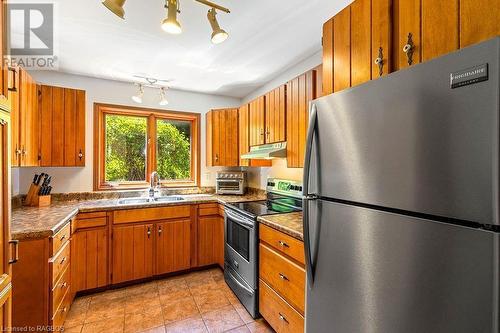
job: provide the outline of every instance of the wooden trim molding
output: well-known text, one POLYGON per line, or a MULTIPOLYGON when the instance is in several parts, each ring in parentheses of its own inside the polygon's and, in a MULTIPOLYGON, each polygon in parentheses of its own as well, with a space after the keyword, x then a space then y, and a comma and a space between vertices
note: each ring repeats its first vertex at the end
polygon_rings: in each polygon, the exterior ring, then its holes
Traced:
POLYGON ((172 180, 168 181, 162 180, 162 187, 200 187, 201 169, 200 123, 201 115, 198 113, 164 110, 107 104, 98 103, 94 103, 94 151, 93 174, 93 186, 95 191, 110 190, 117 190, 140 189, 149 187, 148 177, 152 171, 156 170, 156 131, 156 121, 160 119, 187 121, 191 122, 191 179, 185 180, 172 180), (108 114, 134 116, 147 118, 148 124, 147 134, 148 136, 148 142, 146 158, 146 181, 124 182, 117 185, 111 185, 105 181, 105 130, 104 117, 108 114))

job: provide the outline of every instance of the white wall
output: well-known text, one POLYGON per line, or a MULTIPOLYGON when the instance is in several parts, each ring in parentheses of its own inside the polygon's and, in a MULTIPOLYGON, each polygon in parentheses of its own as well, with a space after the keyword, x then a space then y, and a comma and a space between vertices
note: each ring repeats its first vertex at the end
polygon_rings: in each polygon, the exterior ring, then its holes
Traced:
MULTIPOLYGON (((86 166, 82 168, 13 168, 13 194, 26 193, 30 183, 35 173, 45 172, 52 175, 52 183, 54 193, 67 192, 79 192, 92 191, 93 187, 93 108, 94 102, 134 106, 141 106, 131 101, 131 96, 136 93, 136 88, 130 83, 99 79, 50 71, 37 71, 31 73, 35 80, 40 83, 86 90, 86 166)), ((211 108, 237 107, 241 104, 241 100, 237 98, 226 97, 169 89, 166 96, 170 103, 166 108, 158 105, 158 91, 146 88, 142 106, 150 108, 201 113, 201 186, 214 186, 213 172, 218 169, 205 167, 205 115, 211 108)))
MULTIPOLYGON (((306 59, 290 67, 270 81, 247 96, 243 97, 243 103, 246 103, 254 99, 300 75, 318 66, 322 63, 322 51, 319 51, 306 59)), ((266 183, 266 179, 269 177, 275 177, 300 181, 302 180, 303 172, 303 168, 287 168, 286 159, 275 159, 273 163, 272 167, 262 168, 248 168, 249 182, 250 186, 265 189, 266 183)))

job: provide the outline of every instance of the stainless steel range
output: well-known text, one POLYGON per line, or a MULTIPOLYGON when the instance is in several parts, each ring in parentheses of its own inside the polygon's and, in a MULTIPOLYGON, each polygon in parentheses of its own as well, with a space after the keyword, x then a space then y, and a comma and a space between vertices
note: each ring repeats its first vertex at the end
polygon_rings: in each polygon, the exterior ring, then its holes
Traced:
POLYGON ((294 212, 302 210, 302 184, 294 181, 269 178, 267 184, 267 200, 227 204, 225 208, 225 279, 227 283, 251 315, 255 318, 259 317, 258 304, 258 225, 257 218, 260 216, 294 212))

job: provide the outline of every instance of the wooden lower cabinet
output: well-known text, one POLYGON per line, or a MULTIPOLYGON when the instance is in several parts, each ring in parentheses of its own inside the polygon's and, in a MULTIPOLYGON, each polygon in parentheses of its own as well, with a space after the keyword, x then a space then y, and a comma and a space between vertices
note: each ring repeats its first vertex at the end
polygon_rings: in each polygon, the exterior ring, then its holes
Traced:
POLYGON ((155 227, 156 233, 156 273, 157 275, 175 272, 189 269, 191 266, 191 219, 183 219, 181 220, 175 220, 157 223, 155 227))
POLYGON ((198 228, 197 232, 198 236, 198 266, 206 266, 216 264, 223 268, 224 264, 224 218, 219 209, 218 204, 207 204, 203 205, 200 205, 198 211, 198 228))
POLYGON ((113 228, 113 237, 112 283, 114 284, 150 277, 153 275, 154 224, 141 224, 139 225, 121 226, 113 228))
POLYGON ((35 329, 42 326, 56 330, 60 330, 68 312, 73 298, 71 291, 71 237, 63 237, 68 229, 68 225, 62 227, 60 231, 51 237, 38 239, 20 241, 18 250, 19 260, 13 267, 12 297, 13 303, 12 320, 13 328, 18 330, 22 328, 35 329))
POLYGON ((303 261, 303 242, 289 236, 279 231, 260 224, 259 236, 260 240, 259 276, 260 280, 259 287, 259 308, 262 315, 276 332, 304 332, 305 288, 305 271, 303 261))

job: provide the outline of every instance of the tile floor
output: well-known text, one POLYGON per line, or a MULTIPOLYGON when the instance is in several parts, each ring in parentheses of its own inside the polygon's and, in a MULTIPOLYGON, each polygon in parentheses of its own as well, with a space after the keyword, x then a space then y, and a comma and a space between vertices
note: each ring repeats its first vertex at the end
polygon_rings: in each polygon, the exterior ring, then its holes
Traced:
POLYGON ((206 332, 263 332, 274 332, 263 319, 253 320, 234 294, 225 283, 222 271, 217 268, 145 283, 124 288, 112 290, 75 299, 65 323, 65 332, 70 333, 77 332, 81 333, 148 332, 152 333, 181 332, 185 333, 206 332))

